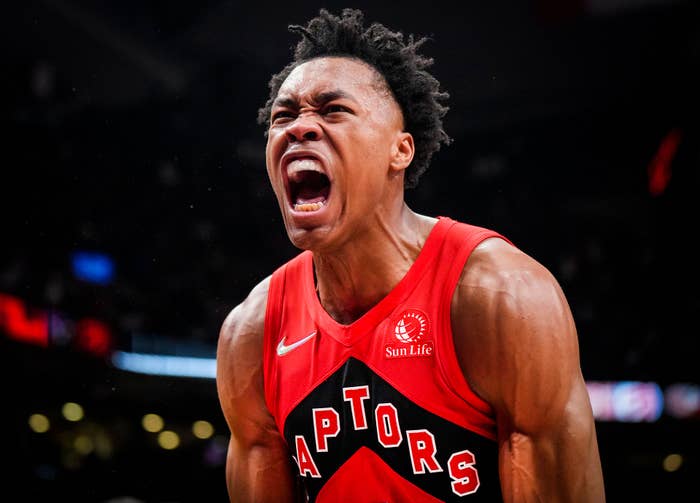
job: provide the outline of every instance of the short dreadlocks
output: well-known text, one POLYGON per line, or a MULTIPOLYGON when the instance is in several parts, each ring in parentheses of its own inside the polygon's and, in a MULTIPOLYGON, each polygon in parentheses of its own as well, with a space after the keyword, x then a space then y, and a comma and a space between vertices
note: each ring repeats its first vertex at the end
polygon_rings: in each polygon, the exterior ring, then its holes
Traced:
POLYGON ((269 125, 271 107, 283 82, 296 67, 307 61, 323 56, 340 56, 358 59, 370 65, 382 75, 403 113, 406 131, 413 135, 415 146, 415 154, 412 163, 406 170, 405 188, 416 187, 419 178, 427 169, 433 154, 440 149, 442 143, 448 144, 452 141, 443 130, 442 119, 449 108, 440 103, 450 97, 448 93, 440 91, 440 82, 425 69, 433 64, 433 60, 416 52, 428 38, 415 39, 411 34, 405 42, 403 33, 391 31, 382 24, 374 23, 365 29, 363 12, 355 9, 343 9, 340 16, 333 15, 325 9, 321 9, 318 16, 310 20, 306 26, 290 25, 289 30, 302 36, 294 51, 294 60, 280 72, 272 76, 269 83, 270 95, 264 107, 258 110, 258 123, 269 125))

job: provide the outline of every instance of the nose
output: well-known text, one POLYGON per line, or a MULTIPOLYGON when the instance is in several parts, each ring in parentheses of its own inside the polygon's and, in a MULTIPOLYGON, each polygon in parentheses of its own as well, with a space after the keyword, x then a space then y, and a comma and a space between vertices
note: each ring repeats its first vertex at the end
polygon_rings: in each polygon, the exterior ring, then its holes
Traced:
POLYGON ((289 142, 313 141, 318 140, 322 137, 323 133, 321 128, 317 121, 312 117, 308 116, 300 115, 287 127, 286 134, 289 142))

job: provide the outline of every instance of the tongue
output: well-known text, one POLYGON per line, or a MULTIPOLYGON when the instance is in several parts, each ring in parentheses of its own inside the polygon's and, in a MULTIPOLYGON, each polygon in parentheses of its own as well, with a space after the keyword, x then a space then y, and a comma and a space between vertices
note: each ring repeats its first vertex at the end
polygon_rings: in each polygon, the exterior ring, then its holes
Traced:
POLYGON ((322 208, 326 199, 323 195, 315 195, 312 197, 304 197, 303 193, 297 197, 295 202, 294 207, 297 211, 306 211, 306 212, 318 210, 322 208))

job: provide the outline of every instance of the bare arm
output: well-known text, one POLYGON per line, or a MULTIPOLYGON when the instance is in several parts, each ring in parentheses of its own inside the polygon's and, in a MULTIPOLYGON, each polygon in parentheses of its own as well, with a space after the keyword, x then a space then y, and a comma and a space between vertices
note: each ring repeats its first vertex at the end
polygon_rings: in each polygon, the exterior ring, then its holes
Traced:
POLYGON ((226 480, 230 501, 235 503, 294 502, 294 480, 286 446, 265 403, 263 383, 263 361, 262 348, 265 310, 269 283, 267 279, 254 288, 246 300, 231 311, 222 325, 217 348, 217 388, 220 404, 231 433, 226 466, 226 480))
POLYGON ((475 392, 491 404, 496 414, 499 448, 499 470, 504 501, 508 503, 557 502, 601 503, 605 501, 604 488, 594 422, 588 394, 580 368, 577 332, 567 301, 555 278, 539 263, 500 239, 483 242, 470 257, 453 299, 453 324, 456 350, 465 376, 475 392))

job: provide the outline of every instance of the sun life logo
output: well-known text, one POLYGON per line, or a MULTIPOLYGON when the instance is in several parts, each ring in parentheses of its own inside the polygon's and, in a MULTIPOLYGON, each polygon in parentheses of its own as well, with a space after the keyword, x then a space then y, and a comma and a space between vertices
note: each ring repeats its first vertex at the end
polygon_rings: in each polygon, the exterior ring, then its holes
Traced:
POLYGON ((417 342, 426 334, 428 327, 428 323, 427 316, 419 310, 411 309, 403 312, 397 322, 394 331, 396 338, 403 343, 417 342))

